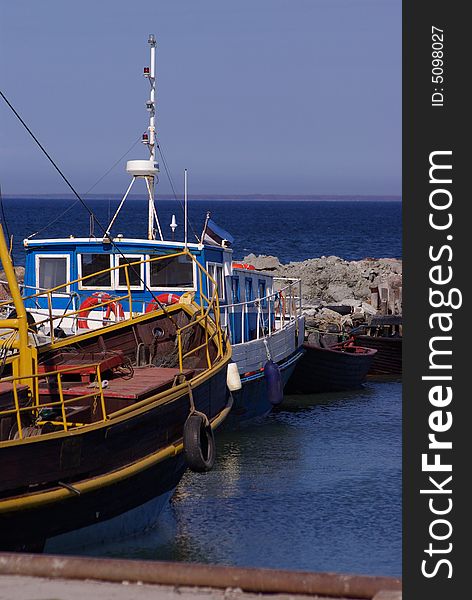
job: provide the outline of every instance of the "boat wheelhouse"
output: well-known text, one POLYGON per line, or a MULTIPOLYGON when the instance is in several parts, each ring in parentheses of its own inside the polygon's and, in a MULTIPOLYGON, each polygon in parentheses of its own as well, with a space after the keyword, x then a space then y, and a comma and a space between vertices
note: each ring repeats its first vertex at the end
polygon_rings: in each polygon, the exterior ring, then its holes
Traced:
POLYGON ((109 239, 79 238, 25 240, 26 257, 24 286, 25 306, 32 314, 45 315, 60 315, 66 310, 78 311, 76 316, 63 319, 61 326, 68 335, 80 329, 95 329, 133 314, 140 314, 157 307, 160 296, 164 305, 178 302, 181 295, 191 291, 200 302, 202 292, 205 297, 211 296, 211 280, 197 270, 197 263, 223 283, 223 269, 231 266, 231 255, 222 248, 209 248, 202 245, 141 239, 125 239, 119 236, 110 243, 109 239), (111 297, 115 300, 112 305, 104 303, 111 297), (53 290, 49 295, 44 294, 44 289, 53 290))

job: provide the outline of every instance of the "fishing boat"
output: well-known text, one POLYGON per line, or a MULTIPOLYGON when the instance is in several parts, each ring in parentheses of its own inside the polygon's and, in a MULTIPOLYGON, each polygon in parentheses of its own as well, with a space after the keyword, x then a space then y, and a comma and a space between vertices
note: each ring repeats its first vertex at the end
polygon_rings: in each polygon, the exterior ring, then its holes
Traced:
POLYGON ((270 273, 257 271, 249 265, 233 261, 233 237, 206 214, 200 236, 188 240, 188 200, 186 171, 184 189, 184 238, 181 242, 174 239, 176 219, 171 219, 172 239, 165 239, 154 200, 155 186, 159 170, 155 121, 156 78, 155 73, 155 38, 152 34, 148 40, 150 48, 150 66, 144 68, 144 74, 150 85, 150 96, 146 103, 149 114, 149 126, 142 140, 149 153, 149 159, 129 160, 126 165, 131 182, 108 225, 97 236, 92 229, 87 237, 78 238, 67 234, 58 239, 38 239, 31 237, 24 241, 26 255, 24 287, 24 302, 30 316, 37 321, 38 334, 67 336, 102 328, 131 316, 147 314, 157 308, 179 304, 183 295, 193 293, 196 301, 207 305, 209 297, 217 292, 220 308, 220 321, 232 344, 234 365, 229 380, 234 402, 231 418, 234 422, 265 414, 282 401, 284 385, 302 354, 301 347, 304 337, 304 320, 301 308, 300 280, 276 278, 270 273), (147 238, 133 238, 114 232, 117 218, 136 181, 144 182, 147 196, 147 238), (44 317, 55 318, 55 332, 44 317), (44 288, 55 289, 48 297, 43 293, 44 288), (65 315, 72 309, 73 317, 65 315))
POLYGON ((332 346, 325 347, 307 342, 303 344, 304 355, 297 365, 287 385, 287 393, 294 394, 298 393, 307 394, 322 392, 336 392, 359 388, 365 380, 377 351, 373 349, 355 346, 352 342, 336 344, 332 346))
POLYGON ((383 378, 387 377, 400 378, 402 374, 402 317, 397 315, 374 316, 368 324, 362 325, 349 333, 353 338, 355 346, 359 346, 376 349, 377 351, 369 371, 369 377, 376 378, 383 378))
MULTIPOLYGON (((79 328, 74 335, 60 337, 58 320, 76 318, 80 312, 71 308, 58 317, 51 311, 45 318, 51 331, 48 336, 40 334, 43 323, 32 324, 25 309, 3 234, 0 227, 0 255, 16 312, 0 320, 0 550, 54 550, 108 541, 136 533, 152 525, 188 466, 195 471, 209 471, 215 460, 214 429, 224 421, 231 408, 231 399, 227 391, 227 368, 231 358, 231 347, 220 324, 217 287, 204 303, 196 304, 192 293, 180 297, 177 303, 135 316, 131 309, 116 321, 98 329, 79 328)), ((127 263, 101 271, 100 277, 114 277, 127 282, 123 292, 131 308, 132 269, 127 263)), ((83 275, 79 278, 42 292, 48 303, 64 289, 77 283, 81 287, 92 283, 97 274, 83 275)), ((174 255, 175 260, 184 259, 198 274, 203 270, 188 251, 174 255)), ((167 256, 146 259, 145 265, 166 263, 167 256)), ((116 313, 116 301, 102 299, 104 304, 116 313)))

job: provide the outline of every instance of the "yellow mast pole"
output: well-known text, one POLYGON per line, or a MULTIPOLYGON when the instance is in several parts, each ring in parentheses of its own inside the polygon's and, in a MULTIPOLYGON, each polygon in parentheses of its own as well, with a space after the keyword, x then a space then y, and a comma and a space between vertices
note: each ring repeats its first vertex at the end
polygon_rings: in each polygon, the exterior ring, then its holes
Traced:
MULTIPOLYGON (((6 328, 13 329, 18 331, 18 339, 13 342, 10 346, 19 350, 18 369, 17 375, 22 378, 29 378, 33 372, 33 361, 32 352, 28 342, 28 328, 27 315, 21 295, 16 276, 11 260, 4 234, 3 228, 0 224, 0 257, 12 297, 13 303, 16 310, 17 317, 12 319, 0 319, 0 328, 6 328)), ((4 344, 4 340, 0 339, 0 346, 4 344)))

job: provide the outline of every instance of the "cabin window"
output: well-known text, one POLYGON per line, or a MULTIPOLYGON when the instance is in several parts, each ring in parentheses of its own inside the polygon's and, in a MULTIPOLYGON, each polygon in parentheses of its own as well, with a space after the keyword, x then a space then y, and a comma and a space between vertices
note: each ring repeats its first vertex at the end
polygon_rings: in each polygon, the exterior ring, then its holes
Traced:
POLYGON ((266 308, 267 304, 267 300, 264 299, 266 295, 266 282, 263 280, 259 280, 258 283, 258 296, 261 300, 261 306, 266 308))
POLYGON ((253 300, 253 282, 252 278, 245 278, 245 296, 246 302, 249 302, 253 300))
MULTIPOLYGON (((177 257, 166 258, 149 263, 150 267, 150 286, 153 288, 194 289, 194 273, 193 260, 185 254, 177 257)), ((149 258, 157 258, 152 256, 149 258)))
MULTIPOLYGON (((218 296, 220 300, 224 299, 225 295, 224 289, 223 266, 222 264, 214 263, 207 263, 207 270, 209 274, 217 284, 218 292, 218 296)), ((210 298, 213 294, 213 285, 212 281, 208 278, 208 293, 210 298)))
MULTIPOLYGON (((37 287, 43 290, 57 287, 66 283, 70 280, 69 275, 69 259, 65 256, 49 256, 37 256, 37 287)), ((68 286, 65 286, 56 293, 63 293, 68 291, 68 286)))
POLYGON ((239 276, 232 276, 231 279, 232 302, 234 304, 239 303, 240 301, 240 293, 239 280, 239 276))
POLYGON ((123 267, 116 270, 116 288, 127 288, 126 270, 128 273, 129 284, 131 289, 143 289, 144 273, 144 263, 139 264, 135 264, 127 269, 121 265, 123 265, 135 263, 144 260, 143 255, 127 254, 123 256, 116 256, 116 266, 123 267))
POLYGON ((88 278, 80 283, 81 288, 112 288, 112 274, 109 270, 104 273, 99 273, 102 271, 111 268, 111 255, 102 253, 93 253, 88 254, 83 254, 79 256, 80 277, 86 277, 88 278))

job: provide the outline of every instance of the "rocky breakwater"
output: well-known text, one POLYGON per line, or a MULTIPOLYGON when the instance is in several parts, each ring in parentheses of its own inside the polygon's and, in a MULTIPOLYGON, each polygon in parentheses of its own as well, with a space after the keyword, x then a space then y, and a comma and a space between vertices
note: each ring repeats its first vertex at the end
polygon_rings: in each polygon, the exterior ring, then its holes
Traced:
MULTIPOLYGON (((2 270, 0 270, 0 302, 10 300, 11 296, 10 290, 7 282, 5 272, 2 270)), ((23 283, 25 270, 22 266, 14 267, 17 280, 20 285, 23 283)))
POLYGON ((350 261, 334 256, 316 258, 282 265, 277 257, 251 254, 244 258, 243 262, 253 265, 256 270, 268 271, 277 276, 302 279, 302 301, 306 322, 307 334, 312 336, 320 332, 336 334, 347 332, 353 327, 363 322, 368 322, 373 315, 401 314, 402 282, 402 260, 387 258, 374 259, 370 258, 354 261, 350 261))

